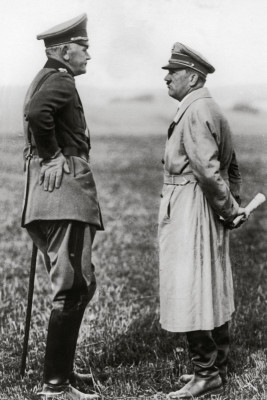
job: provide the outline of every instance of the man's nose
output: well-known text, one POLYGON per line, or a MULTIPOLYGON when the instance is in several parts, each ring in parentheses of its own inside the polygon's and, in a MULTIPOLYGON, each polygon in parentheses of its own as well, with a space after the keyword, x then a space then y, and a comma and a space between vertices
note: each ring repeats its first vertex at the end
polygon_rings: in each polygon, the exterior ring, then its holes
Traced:
POLYGON ((91 59, 91 57, 89 53, 87 51, 86 55, 86 59, 89 60, 91 59))
POLYGON ((164 78, 165 81, 169 81, 170 79, 170 77, 168 73, 164 78))

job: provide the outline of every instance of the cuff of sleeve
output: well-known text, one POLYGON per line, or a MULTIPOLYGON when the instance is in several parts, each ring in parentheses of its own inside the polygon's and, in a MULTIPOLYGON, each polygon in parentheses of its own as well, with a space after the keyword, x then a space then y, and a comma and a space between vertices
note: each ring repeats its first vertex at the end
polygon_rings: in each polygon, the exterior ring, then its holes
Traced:
POLYGON ((39 162, 41 166, 42 164, 42 163, 56 158, 60 155, 58 154, 61 154, 61 149, 58 149, 55 154, 49 157, 43 158, 39 157, 39 162))
POLYGON ((38 149, 37 147, 37 153, 38 151, 39 158, 44 160, 49 159, 56 158, 56 157, 61 151, 61 149, 57 147, 56 149, 49 149, 43 150, 45 149, 38 149))
POLYGON ((233 221, 237 215, 239 207, 239 206, 236 200, 232 196, 232 202, 231 209, 227 211, 229 212, 224 211, 222 214, 222 216, 225 221, 225 222, 229 223, 233 221))
POLYGON ((34 134, 34 138, 38 154, 40 158, 44 159, 48 159, 55 156, 56 153, 61 150, 58 145, 55 135, 51 133, 49 135, 47 134, 41 134, 40 131, 37 135, 37 133, 34 134))
POLYGON ((232 175, 229 175, 229 180, 231 184, 231 182, 237 184, 242 184, 242 178, 240 177, 236 177, 232 175))
POLYGON ((50 159, 54 159, 61 153, 61 149, 59 148, 55 153, 54 155, 49 157, 50 159))

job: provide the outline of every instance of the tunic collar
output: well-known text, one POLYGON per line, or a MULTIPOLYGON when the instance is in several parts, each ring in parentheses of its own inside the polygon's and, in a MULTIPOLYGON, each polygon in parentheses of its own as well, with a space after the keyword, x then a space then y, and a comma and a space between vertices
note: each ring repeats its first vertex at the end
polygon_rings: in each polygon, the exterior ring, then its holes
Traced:
POLYGON ((75 76, 74 75, 70 68, 63 63, 58 60, 52 58, 48 58, 48 59, 45 65, 44 64, 44 68, 51 68, 59 70, 60 69, 64 69, 70 74, 73 76, 75 76))

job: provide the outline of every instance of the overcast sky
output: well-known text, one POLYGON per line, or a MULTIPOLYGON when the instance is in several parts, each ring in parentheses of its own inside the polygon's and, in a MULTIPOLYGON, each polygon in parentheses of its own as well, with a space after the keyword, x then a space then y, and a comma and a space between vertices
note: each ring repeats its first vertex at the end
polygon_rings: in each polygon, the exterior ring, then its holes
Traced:
POLYGON ((0 85, 17 84, 29 84, 36 72, 43 66, 45 59, 43 41, 36 41, 36 35, 55 25, 85 12, 88 16, 88 32, 90 40, 90 53, 92 58, 87 67, 88 74, 77 79, 97 87, 112 89, 137 88, 151 89, 164 87, 163 78, 165 73, 161 68, 168 60, 174 42, 179 41, 192 47, 201 52, 216 67, 216 73, 209 77, 209 86, 215 86, 245 83, 267 83, 267 0, 261 0, 0 0, 1 20, 0 28, 1 48, 0 85))

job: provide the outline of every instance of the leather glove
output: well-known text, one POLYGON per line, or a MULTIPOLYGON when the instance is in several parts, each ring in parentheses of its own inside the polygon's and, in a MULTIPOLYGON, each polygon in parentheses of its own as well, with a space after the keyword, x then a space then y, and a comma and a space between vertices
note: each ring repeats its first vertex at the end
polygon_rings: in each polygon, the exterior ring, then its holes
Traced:
POLYGON ((62 180, 64 171, 66 173, 71 173, 65 157, 60 151, 55 157, 41 161, 41 168, 39 180, 39 184, 42 185, 43 183, 43 190, 51 192, 55 189, 54 188, 58 189, 61 185, 62 180))
POLYGON ((237 214, 235 217, 240 216, 238 215, 243 215, 243 218, 239 221, 237 225, 234 225, 233 223, 233 219, 230 223, 230 221, 222 221, 223 225, 228 229, 232 230, 233 229, 239 228, 244 222, 248 220, 250 214, 245 208, 239 207, 237 214))

